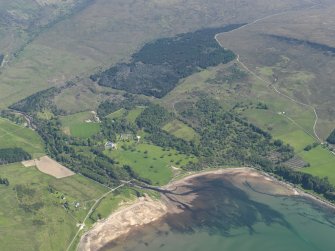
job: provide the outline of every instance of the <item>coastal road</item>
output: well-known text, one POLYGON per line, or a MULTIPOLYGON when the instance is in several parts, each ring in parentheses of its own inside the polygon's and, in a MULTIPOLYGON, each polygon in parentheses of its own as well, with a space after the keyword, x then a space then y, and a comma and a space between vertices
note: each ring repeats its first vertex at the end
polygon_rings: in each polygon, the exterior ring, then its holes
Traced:
POLYGON ((68 246, 66 250, 67 251, 69 251, 74 242, 79 234, 84 228, 85 227, 85 223, 88 218, 93 212, 97 204, 105 197, 111 193, 124 186, 125 186, 125 184, 129 183, 132 181, 128 181, 116 187, 111 189, 107 192, 95 200, 95 203, 94 203, 85 217, 83 221, 80 225, 79 229, 68 246))

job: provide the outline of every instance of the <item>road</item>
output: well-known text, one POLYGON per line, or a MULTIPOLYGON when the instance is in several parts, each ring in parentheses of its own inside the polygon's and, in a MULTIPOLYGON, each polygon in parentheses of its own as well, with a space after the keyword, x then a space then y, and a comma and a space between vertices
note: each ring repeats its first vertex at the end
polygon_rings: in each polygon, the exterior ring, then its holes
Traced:
POLYGON ((84 228, 85 227, 85 223, 88 218, 93 212, 97 204, 105 197, 111 193, 124 186, 125 184, 130 182, 131 181, 127 182, 126 182, 112 189, 111 189, 107 192, 97 199, 95 201, 95 203, 94 203, 85 217, 83 221, 80 225, 79 229, 68 246, 66 250, 67 251, 69 251, 74 242, 79 234, 84 228))

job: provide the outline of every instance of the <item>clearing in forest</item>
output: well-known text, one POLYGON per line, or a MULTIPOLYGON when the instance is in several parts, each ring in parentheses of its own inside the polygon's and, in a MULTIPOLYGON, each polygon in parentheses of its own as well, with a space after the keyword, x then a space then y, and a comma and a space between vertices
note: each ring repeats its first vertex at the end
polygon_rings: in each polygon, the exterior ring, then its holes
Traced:
POLYGON ((63 130, 72 136, 75 137, 83 138, 87 138, 99 132, 100 128, 99 120, 96 116, 96 114, 91 111, 84 111, 86 112, 82 112, 70 115, 64 116, 61 117, 61 121, 63 126, 63 130))

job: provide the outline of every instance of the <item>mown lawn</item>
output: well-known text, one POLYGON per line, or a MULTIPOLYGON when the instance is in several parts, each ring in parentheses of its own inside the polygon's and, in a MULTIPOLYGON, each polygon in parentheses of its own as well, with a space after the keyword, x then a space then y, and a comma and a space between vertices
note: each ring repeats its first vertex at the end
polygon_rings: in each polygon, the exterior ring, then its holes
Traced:
POLYGON ((192 156, 187 156, 183 154, 179 154, 176 150, 168 149, 164 149, 160 147, 146 143, 142 143, 138 144, 130 142, 123 142, 118 144, 118 150, 105 150, 105 154, 110 157, 116 160, 123 165, 127 165, 131 166, 134 170, 141 177, 146 178, 151 180, 154 185, 162 185, 168 183, 172 178, 172 173, 171 166, 180 167, 188 163, 189 161, 196 162, 196 158, 192 156))
POLYGON ((23 149, 29 153, 34 157, 40 157, 44 155, 44 148, 42 140, 37 133, 30 129, 22 126, 17 125, 5 119, 0 118, 0 148, 4 148, 19 147, 23 149))
POLYGON ((83 220, 89 209, 93 204, 93 200, 97 198, 107 191, 106 188, 79 175, 75 175, 64 179, 56 179, 40 172, 34 168, 26 168, 19 164, 11 164, 13 165, 0 166, 0 176, 9 180, 10 186, 6 186, 0 185, 0 250, 24 250, 28 251, 43 250, 57 250, 61 251, 65 250, 78 229, 76 225, 79 221, 83 220), (66 201, 68 205, 68 211, 63 207, 66 201), (78 201, 81 205, 77 208, 74 206, 78 201))

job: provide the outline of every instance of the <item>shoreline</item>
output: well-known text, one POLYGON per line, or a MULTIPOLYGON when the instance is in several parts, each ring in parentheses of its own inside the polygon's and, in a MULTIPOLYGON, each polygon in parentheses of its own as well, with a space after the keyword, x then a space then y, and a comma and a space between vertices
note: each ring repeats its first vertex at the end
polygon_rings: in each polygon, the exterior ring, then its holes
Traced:
MULTIPOLYGON (((160 200, 154 200, 148 196, 139 198, 130 204, 122 206, 107 218, 94 224, 92 228, 81 237, 77 250, 82 251, 89 251, 98 250, 107 244, 127 234, 134 229, 149 224, 158 220, 170 213, 177 213, 181 210, 176 204, 171 203, 164 194, 160 200)), ((321 199, 300 189, 295 187, 291 184, 277 179, 269 174, 250 167, 240 167, 234 168, 217 169, 192 173, 173 181, 162 187, 163 189, 172 191, 189 184, 197 177, 207 176, 230 175, 238 177, 238 183, 249 182, 261 183, 274 184, 277 189, 272 192, 274 194, 288 196, 297 196, 309 199, 316 203, 331 209, 335 210, 335 205, 321 199)), ((185 197, 186 203, 190 205, 196 194, 185 197)))
POLYGON ((77 250, 84 251, 93 251, 98 250, 110 242, 126 234, 135 228, 148 224, 157 220, 164 216, 168 211, 166 206, 161 200, 154 200, 148 196, 144 197, 140 197, 130 204, 122 206, 110 215, 109 217, 94 224, 92 228, 82 236, 77 246, 77 250))

